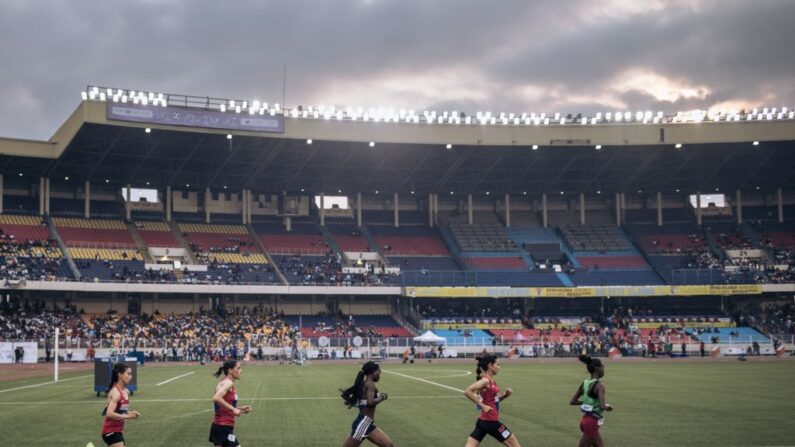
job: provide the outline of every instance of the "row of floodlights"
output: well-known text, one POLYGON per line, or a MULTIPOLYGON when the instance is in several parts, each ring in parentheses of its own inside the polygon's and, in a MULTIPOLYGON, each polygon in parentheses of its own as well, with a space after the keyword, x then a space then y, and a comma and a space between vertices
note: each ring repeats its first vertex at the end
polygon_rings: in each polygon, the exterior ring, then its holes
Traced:
MULTIPOLYGON (((271 105, 267 102, 226 100, 226 102, 215 105, 220 112, 257 114, 274 116, 278 114, 293 118, 396 123, 473 125, 548 125, 553 124, 565 125, 569 124, 590 125, 605 123, 639 123, 646 124, 756 121, 780 119, 795 119, 795 111, 787 108, 754 108, 750 112, 733 110, 728 112, 695 110, 687 112, 678 112, 672 117, 666 117, 661 111, 654 113, 650 111, 628 112, 599 112, 590 117, 540 113, 507 113, 477 112, 474 117, 455 111, 425 111, 421 113, 411 110, 382 107, 365 109, 361 107, 311 106, 284 110, 278 102, 271 105)), ((95 100, 167 107, 167 97, 161 93, 107 88, 91 87, 81 93, 83 100, 95 100)))

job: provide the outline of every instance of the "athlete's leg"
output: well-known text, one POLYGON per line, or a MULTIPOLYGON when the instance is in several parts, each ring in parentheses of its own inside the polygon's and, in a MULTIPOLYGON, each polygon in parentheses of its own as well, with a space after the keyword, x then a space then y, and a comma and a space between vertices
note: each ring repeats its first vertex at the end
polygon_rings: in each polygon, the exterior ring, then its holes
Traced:
POLYGON ((508 439, 503 442, 503 444, 509 447, 520 447, 520 444, 517 437, 513 434, 511 434, 511 435, 508 439))
POLYGON ((349 436, 344 442, 342 446, 343 447, 357 447, 361 445, 362 441, 358 441, 349 436))
POLYGON ((583 433, 578 443, 578 447, 591 447, 593 446, 593 442, 592 438, 589 437, 584 434, 583 433))
POLYGON ((380 447, 395 447, 391 440, 380 428, 376 428, 368 435, 367 439, 374 444, 380 447))
POLYGON ((118 443, 111 444, 110 446, 107 447, 125 447, 125 444, 122 442, 120 442, 118 443))
POLYGON ((595 438, 593 438, 593 445, 596 447, 604 447, 604 442, 599 433, 597 433, 595 438))
POLYGON ((479 445, 479 441, 470 436, 469 436, 465 445, 465 447, 476 447, 479 445))

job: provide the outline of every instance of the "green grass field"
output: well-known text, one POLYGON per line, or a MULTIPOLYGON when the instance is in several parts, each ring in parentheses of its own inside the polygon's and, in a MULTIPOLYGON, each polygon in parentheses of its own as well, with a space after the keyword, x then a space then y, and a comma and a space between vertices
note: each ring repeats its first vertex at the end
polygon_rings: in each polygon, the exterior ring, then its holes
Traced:
MULTIPOLYGON (((600 431, 609 446, 774 446, 795 445, 795 431, 790 424, 795 413, 795 361, 769 359, 745 362, 681 361, 640 362, 608 361, 605 380, 609 402, 616 407, 600 431)), ((243 446, 339 446, 347 435, 357 411, 345 409, 336 389, 351 384, 359 366, 316 363, 310 366, 243 365, 243 378, 237 385, 242 405, 253 405, 253 413, 238 419, 236 431, 243 446)), ((470 364, 386 364, 379 388, 391 398, 377 409, 376 422, 398 446, 463 446, 478 413, 458 391, 473 381, 470 364)), ((95 397, 91 378, 85 372, 69 374, 60 383, 10 390, 49 381, 43 378, 0 383, 0 446, 85 446, 90 440, 96 446, 104 445, 99 435, 104 398, 95 397)), ((142 412, 142 419, 128 422, 124 433, 129 446, 206 446, 212 412, 211 397, 216 381, 208 367, 164 366, 139 368, 139 391, 131 398, 131 408, 142 412), (191 374, 156 387, 161 382, 187 373, 191 374)), ((513 388, 515 394, 501 406, 501 420, 515 432, 523 446, 575 446, 579 437, 579 410, 567 403, 585 374, 582 363, 506 363, 497 379, 500 386, 513 388)), ((481 445, 498 445, 493 439, 486 439, 481 445)))

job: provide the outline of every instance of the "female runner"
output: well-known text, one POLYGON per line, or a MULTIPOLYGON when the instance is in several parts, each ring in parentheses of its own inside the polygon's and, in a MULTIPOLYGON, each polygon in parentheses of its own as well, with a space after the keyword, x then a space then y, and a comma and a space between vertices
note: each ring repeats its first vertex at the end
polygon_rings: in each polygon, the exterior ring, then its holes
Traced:
POLYGON ((499 403, 511 396, 512 390, 508 387, 503 394, 499 396, 500 389, 494 380, 494 376, 500 371, 500 362, 494 354, 489 354, 477 358, 477 381, 471 385, 465 390, 465 394, 481 411, 474 430, 470 435, 465 445, 467 447, 477 447, 487 434, 509 447, 520 447, 518 440, 514 434, 503 424, 499 420, 499 403))
POLYGON ((586 364, 587 370, 590 374, 590 378, 585 380, 578 388, 569 405, 579 405, 583 414, 580 424, 580 429, 582 433, 578 447, 604 447, 604 442, 599 433, 599 428, 604 422, 602 411, 612 411, 613 407, 605 402, 605 386, 599 381, 604 375, 604 366, 600 359, 594 359, 582 353, 578 359, 586 364))
POLYGON ((353 385, 349 388, 341 391, 341 396, 349 408, 356 406, 359 410, 359 414, 352 424, 351 435, 343 442, 343 447, 357 447, 366 439, 380 447, 393 447, 392 440, 379 428, 375 426, 374 419, 375 407, 389 398, 386 393, 379 393, 376 384, 380 379, 381 369, 377 363, 370 361, 362 366, 353 385))
POLYGON ((124 447, 125 443, 123 435, 124 424, 125 420, 132 419, 137 419, 141 414, 137 411, 129 411, 129 393, 126 386, 133 380, 131 368, 123 363, 117 363, 113 365, 108 395, 108 401, 106 406, 102 413, 105 418, 101 432, 103 440, 109 447, 124 447))
POLYGON ((240 379, 241 373, 241 364, 236 360, 227 360, 213 375, 217 378, 224 377, 217 385, 213 398, 215 414, 213 419, 209 438, 209 442, 218 447, 238 447, 240 444, 234 433, 235 418, 252 410, 250 406, 237 407, 238 395, 234 387, 234 382, 240 379))

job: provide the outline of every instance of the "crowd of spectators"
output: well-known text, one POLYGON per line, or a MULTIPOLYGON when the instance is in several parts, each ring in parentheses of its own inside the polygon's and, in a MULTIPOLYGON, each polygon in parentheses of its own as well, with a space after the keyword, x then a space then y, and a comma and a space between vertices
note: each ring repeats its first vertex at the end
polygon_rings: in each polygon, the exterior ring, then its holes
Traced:
POLYGON ((0 277, 9 280, 60 280, 60 266, 61 258, 59 249, 56 241, 51 239, 39 241, 30 240, 22 241, 16 239, 14 235, 5 233, 0 228, 0 277))
POLYGON ((365 273, 347 273, 343 272, 344 261, 339 253, 330 252, 323 256, 306 256, 298 255, 286 257, 279 263, 279 267, 291 282, 295 281, 303 285, 367 286, 393 284, 397 282, 397 276, 387 273, 383 267, 377 268, 375 264, 368 262, 357 263, 354 265, 365 269, 365 273))

